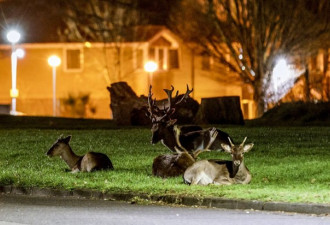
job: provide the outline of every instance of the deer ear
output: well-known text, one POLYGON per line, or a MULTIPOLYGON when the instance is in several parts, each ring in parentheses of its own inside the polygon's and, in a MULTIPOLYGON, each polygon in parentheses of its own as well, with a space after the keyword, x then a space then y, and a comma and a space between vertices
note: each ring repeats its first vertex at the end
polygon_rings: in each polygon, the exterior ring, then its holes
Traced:
POLYGON ((229 145, 221 143, 221 147, 223 148, 225 152, 230 153, 231 153, 231 147, 229 145))
POLYGON ((65 139, 64 137, 64 142, 68 144, 70 141, 72 137, 70 134, 69 137, 68 135, 65 139))
POLYGON ((175 124, 177 121, 177 119, 170 119, 167 123, 167 127, 168 127, 175 124))
POLYGON ((250 151, 254 145, 255 144, 252 143, 244 145, 243 150, 244 153, 246 153, 250 151))

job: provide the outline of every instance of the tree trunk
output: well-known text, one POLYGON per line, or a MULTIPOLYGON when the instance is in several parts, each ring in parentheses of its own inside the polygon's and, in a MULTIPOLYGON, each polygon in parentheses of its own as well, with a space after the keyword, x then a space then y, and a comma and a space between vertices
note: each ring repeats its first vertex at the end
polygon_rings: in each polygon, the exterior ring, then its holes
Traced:
POLYGON ((306 64, 305 69, 306 67, 304 75, 305 79, 305 96, 306 102, 310 102, 310 84, 309 73, 308 64, 307 66, 306 64))
POLYGON ((244 123, 243 114, 240 105, 240 100, 239 96, 228 96, 226 97, 202 98, 200 108, 197 118, 196 117, 196 122, 200 123, 213 124, 234 124, 243 125, 244 123))
POLYGON ((330 80, 328 76, 327 77, 327 73, 329 66, 329 52, 328 48, 324 48, 324 52, 323 61, 324 62, 323 69, 323 73, 322 90, 322 100, 325 101, 329 101, 330 99, 329 85, 329 80, 330 80))
POLYGON ((262 116, 264 114, 265 110, 265 91, 261 81, 257 81, 251 86, 253 86, 254 92, 254 100, 256 104, 256 116, 257 118, 262 116))

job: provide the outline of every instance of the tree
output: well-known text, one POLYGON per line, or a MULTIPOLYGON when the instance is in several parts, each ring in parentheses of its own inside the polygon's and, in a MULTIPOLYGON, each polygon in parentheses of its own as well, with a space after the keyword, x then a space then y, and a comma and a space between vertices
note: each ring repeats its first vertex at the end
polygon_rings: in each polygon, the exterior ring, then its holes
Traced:
POLYGON ((165 10, 160 10, 160 8, 169 9, 173 0, 161 0, 152 2, 144 0, 72 0, 70 1, 64 1, 67 7, 67 14, 64 18, 64 22, 67 26, 61 33, 66 40, 73 41, 98 41, 104 43, 103 53, 106 64, 106 68, 108 73, 106 77, 105 77, 108 84, 120 81, 122 76, 120 73, 121 57, 122 45, 124 42, 140 40, 147 33, 142 33, 138 26, 149 24, 162 24, 167 20, 168 14, 165 10), (106 50, 106 43, 110 43, 114 44, 115 53, 113 58, 114 69, 110 71, 107 58, 108 58, 110 53, 106 50))
POLYGON ((137 9, 137 5, 136 1, 130 0, 87 0, 83 1, 75 0, 66 2, 67 13, 63 20, 66 26, 61 32, 61 36, 65 38, 65 41, 95 41, 104 43, 103 50, 106 72, 105 79, 108 84, 119 81, 121 76, 120 71, 122 44, 123 42, 127 41, 128 36, 132 35, 130 28, 142 23, 142 17, 140 13, 137 9), (110 54, 114 54, 112 56, 114 68, 111 70, 108 64, 110 54), (107 51, 106 43, 112 43, 114 51, 107 51))
POLYGON ((330 40, 324 37, 329 37, 330 19, 329 13, 330 7, 330 1, 326 0, 319 0, 315 1, 309 0, 285 1, 287 0, 231 0, 186 0, 181 4, 181 8, 173 13, 172 21, 172 25, 181 36, 187 40, 197 43, 216 60, 221 63, 226 65, 232 72, 239 74, 243 81, 252 85, 254 92, 254 99, 257 104, 257 116, 261 116, 265 110, 265 105, 266 91, 269 86, 272 76, 272 71, 275 65, 276 61, 279 57, 289 57, 306 54, 311 48, 315 48, 321 44, 318 40, 330 40))

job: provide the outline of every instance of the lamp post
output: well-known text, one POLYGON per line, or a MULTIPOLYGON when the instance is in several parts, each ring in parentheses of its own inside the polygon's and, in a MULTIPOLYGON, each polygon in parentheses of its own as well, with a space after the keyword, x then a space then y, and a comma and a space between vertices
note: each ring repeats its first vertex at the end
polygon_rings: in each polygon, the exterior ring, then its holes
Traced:
POLYGON ((24 51, 21 49, 16 49, 16 48, 15 44, 20 40, 20 36, 21 36, 19 32, 15 30, 11 30, 7 33, 7 37, 8 41, 12 44, 11 62, 12 82, 12 87, 10 91, 10 96, 12 99, 11 112, 9 112, 13 115, 15 115, 17 114, 16 109, 16 98, 18 97, 19 93, 18 89, 16 88, 17 72, 17 59, 18 57, 21 58, 24 56, 24 51))
POLYGON ((53 94, 53 116, 56 116, 56 67, 60 65, 61 64, 61 60, 58 56, 54 55, 53 55, 48 58, 48 63, 52 68, 52 74, 53 94))
POLYGON ((158 66, 156 62, 152 61, 148 61, 144 66, 144 69, 147 73, 148 71, 148 85, 147 90, 148 90, 150 85, 152 85, 152 78, 153 74, 158 68, 158 66))

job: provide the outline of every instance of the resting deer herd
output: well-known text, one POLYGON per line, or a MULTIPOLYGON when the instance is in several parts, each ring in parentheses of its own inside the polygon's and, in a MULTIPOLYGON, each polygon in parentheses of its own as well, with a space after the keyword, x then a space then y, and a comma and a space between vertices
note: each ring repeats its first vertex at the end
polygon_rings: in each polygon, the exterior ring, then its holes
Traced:
MULTIPOLYGON (((180 126, 176 125, 176 119, 171 118, 175 111, 175 107, 186 100, 192 91, 187 84, 187 90, 185 94, 179 96, 177 91, 173 99, 172 94, 174 90, 173 86, 169 89, 164 89, 168 97, 166 104, 161 108, 156 104, 156 99, 152 99, 152 87, 150 86, 148 98, 148 111, 147 115, 150 119, 152 123, 151 133, 152 132, 151 144, 155 144, 160 142, 173 152, 169 154, 160 155, 154 158, 152 168, 152 175, 163 178, 179 176, 183 176, 184 183, 194 185, 204 185, 213 184, 217 185, 248 184, 251 180, 251 174, 244 162, 244 154, 250 151, 253 147, 253 143, 245 144, 246 136, 241 144, 234 144, 232 138, 226 133, 213 127, 204 129, 201 126, 191 125, 180 126), (232 160, 211 159, 207 160, 197 160, 198 155, 207 151, 222 151, 231 154, 232 160)), ((69 144, 71 136, 59 138, 45 154, 50 157, 59 156, 69 166, 72 173, 79 172, 90 172, 100 170, 113 170, 114 168, 109 157, 103 153, 93 152, 89 152, 82 156, 79 156, 75 154, 69 144)))

